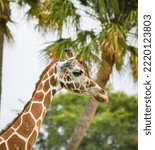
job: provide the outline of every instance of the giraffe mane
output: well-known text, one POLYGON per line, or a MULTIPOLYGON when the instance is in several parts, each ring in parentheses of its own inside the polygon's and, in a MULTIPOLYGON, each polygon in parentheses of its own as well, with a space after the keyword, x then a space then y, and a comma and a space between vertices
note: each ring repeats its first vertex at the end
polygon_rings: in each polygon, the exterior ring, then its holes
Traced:
POLYGON ((17 117, 14 118, 11 122, 12 123, 7 124, 5 128, 0 131, 0 135, 1 135, 12 126, 15 121, 19 118, 20 118, 20 117, 30 103, 31 100, 34 95, 34 94, 36 90, 39 85, 40 82, 44 76, 44 75, 54 63, 58 61, 59 60, 55 60, 51 62, 44 70, 40 76, 40 78, 38 82, 36 84, 35 89, 30 100, 26 103, 23 109, 20 113, 18 113, 17 117))

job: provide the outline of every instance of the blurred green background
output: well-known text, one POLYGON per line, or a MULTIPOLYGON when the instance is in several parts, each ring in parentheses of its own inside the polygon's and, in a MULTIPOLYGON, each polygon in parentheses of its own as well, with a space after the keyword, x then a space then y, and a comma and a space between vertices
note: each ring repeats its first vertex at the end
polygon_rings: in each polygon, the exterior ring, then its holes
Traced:
MULTIPOLYGON (((129 96, 125 93, 121 92, 116 93, 110 90, 108 93, 110 101, 108 104, 100 104, 96 113, 95 117, 92 122, 78 150, 134 150, 138 149, 137 140, 137 124, 138 120, 137 95, 129 96)), ((65 147, 73 131, 75 126, 78 122, 81 115, 88 100, 88 97, 82 96, 76 94, 70 93, 65 94, 61 94, 55 97, 52 102, 47 114, 46 118, 44 122, 43 129, 39 136, 37 143, 37 147, 40 149, 48 150, 52 149, 59 150, 64 147, 65 147)))

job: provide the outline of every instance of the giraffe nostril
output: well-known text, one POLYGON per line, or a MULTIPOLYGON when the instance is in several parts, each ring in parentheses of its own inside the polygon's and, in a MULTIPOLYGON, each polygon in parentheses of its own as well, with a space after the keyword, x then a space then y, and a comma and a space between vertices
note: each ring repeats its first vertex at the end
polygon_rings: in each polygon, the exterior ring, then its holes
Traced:
POLYGON ((103 94, 105 94, 105 91, 102 89, 99 91, 103 94))

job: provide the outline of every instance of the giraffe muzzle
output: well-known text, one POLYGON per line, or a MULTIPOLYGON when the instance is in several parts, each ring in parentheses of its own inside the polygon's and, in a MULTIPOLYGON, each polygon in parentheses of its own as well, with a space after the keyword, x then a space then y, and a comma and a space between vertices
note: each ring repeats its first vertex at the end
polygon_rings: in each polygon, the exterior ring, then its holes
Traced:
POLYGON ((108 97, 106 93, 103 89, 101 89, 97 91, 94 97, 97 101, 101 102, 105 102, 108 103, 109 101, 108 97))

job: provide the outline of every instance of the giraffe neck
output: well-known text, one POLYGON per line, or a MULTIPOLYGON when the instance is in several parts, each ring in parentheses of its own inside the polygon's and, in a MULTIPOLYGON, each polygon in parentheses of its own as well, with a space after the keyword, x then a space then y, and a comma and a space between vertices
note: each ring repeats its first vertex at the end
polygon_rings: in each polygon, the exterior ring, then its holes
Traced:
POLYGON ((59 86, 57 84, 57 79, 55 75, 56 71, 56 67, 53 65, 49 65, 45 70, 41 76, 39 81, 36 86, 36 88, 32 96, 32 99, 27 103, 25 107, 21 113, 13 122, 2 134, 0 137, 0 149, 5 150, 5 149, 10 150, 14 149, 17 150, 30 150, 35 142, 38 135, 44 118, 47 111, 47 109, 54 94, 59 90, 59 86))

